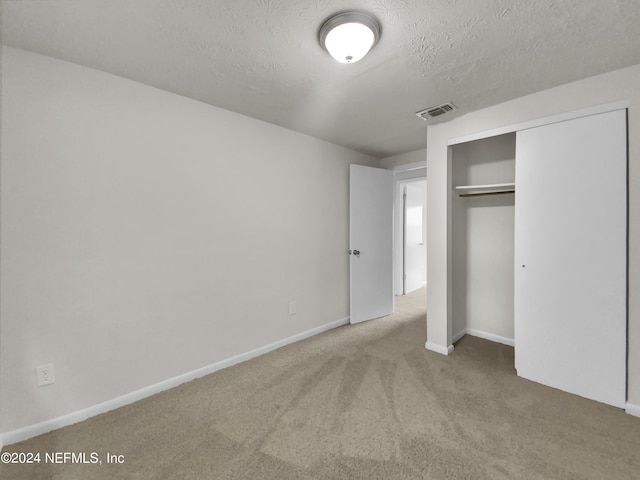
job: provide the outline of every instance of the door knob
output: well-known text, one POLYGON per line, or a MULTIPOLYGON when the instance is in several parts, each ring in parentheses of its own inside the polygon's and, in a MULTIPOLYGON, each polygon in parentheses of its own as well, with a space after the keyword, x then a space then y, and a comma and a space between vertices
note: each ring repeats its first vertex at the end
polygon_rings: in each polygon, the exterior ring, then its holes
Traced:
POLYGON ((361 255, 360 254, 360 251, 358 250, 353 250, 353 254, 357 256, 361 255))

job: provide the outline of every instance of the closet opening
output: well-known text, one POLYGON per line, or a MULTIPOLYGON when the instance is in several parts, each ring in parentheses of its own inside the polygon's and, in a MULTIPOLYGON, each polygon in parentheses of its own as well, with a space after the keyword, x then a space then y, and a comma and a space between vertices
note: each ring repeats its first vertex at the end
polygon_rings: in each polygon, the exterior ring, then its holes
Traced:
POLYGON ((516 132, 459 144, 452 146, 452 179, 454 187, 452 191, 452 315, 454 343, 467 334, 514 346, 514 245, 516 132))

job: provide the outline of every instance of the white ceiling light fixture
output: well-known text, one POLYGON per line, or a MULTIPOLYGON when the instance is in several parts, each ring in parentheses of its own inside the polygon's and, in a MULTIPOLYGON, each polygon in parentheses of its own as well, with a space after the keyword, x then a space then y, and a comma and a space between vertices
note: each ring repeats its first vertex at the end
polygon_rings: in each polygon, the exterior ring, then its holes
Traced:
POLYGON ((342 63, 354 63, 362 59, 378 41, 380 37, 380 25, 376 19, 366 13, 350 11, 336 14, 324 22, 319 31, 319 43, 333 58, 342 63))

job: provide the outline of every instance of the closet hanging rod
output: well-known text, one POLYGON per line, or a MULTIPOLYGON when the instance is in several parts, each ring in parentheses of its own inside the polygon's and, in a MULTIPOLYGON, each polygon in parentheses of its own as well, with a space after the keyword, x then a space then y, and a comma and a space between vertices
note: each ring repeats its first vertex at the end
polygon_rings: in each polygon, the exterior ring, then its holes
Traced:
POLYGON ((483 192, 469 193, 459 194, 460 197, 468 197, 483 196, 494 195, 511 194, 515 193, 515 192, 514 188, 510 190, 497 191, 483 192))

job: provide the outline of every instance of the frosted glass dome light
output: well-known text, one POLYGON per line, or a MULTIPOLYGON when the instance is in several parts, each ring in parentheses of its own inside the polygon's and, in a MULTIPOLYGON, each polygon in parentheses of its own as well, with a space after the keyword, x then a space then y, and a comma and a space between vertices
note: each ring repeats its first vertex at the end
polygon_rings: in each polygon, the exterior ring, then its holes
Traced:
POLYGON ((343 12, 328 19, 321 27, 319 33, 319 40, 321 45, 333 58, 342 63, 354 63, 362 59, 379 40, 380 32, 379 23, 372 17, 366 14, 358 12, 343 12))

